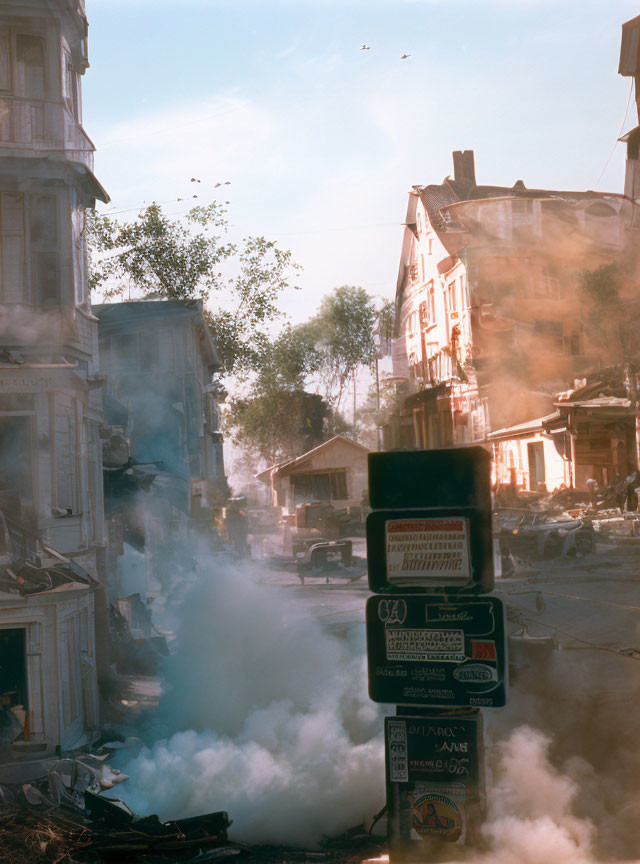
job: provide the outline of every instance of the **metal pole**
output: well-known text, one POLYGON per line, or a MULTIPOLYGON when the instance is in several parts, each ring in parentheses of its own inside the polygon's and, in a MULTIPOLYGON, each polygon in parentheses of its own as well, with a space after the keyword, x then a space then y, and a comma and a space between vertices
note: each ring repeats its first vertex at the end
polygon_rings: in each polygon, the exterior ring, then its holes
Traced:
POLYGON ((377 446, 378 452, 382 450, 381 430, 380 421, 380 393, 378 353, 376 349, 375 358, 376 390, 376 419, 377 441, 377 446))
POLYGON ((356 379, 355 366, 352 373, 353 377, 353 426, 355 432, 356 424, 357 399, 356 386, 356 379))

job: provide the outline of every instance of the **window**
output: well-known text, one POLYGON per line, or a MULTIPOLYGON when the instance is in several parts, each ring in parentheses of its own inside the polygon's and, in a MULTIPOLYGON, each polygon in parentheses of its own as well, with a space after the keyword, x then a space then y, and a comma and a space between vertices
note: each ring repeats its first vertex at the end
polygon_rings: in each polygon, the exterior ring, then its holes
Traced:
POLYGON ((17 34, 16 39, 16 95, 40 100, 45 98, 45 46, 43 37, 22 34, 17 34))
POLYGON ((455 280, 447 285, 447 290, 448 304, 449 312, 453 312, 457 311, 457 301, 456 284, 455 280))
POLYGON ((143 370, 152 371, 157 371, 159 363, 159 353, 158 334, 154 331, 143 332, 139 333, 140 355, 140 365, 143 370))
POLYGON ((31 195, 30 226, 32 279, 37 306, 50 306, 57 305, 59 301, 58 246, 58 233, 57 200, 54 195, 31 195))
POLYGON ((112 355, 117 369, 126 372, 137 371, 138 367, 138 351, 137 336, 134 334, 115 335, 112 339, 112 355))
POLYGON ((294 500, 296 504, 314 501, 344 500, 348 498, 348 492, 346 474, 346 470, 337 470, 335 471, 313 474, 293 475, 291 479, 294 492, 294 500))
POLYGON ((429 238, 428 241, 428 254, 431 255, 432 253, 432 242, 433 244, 432 238, 429 238))
POLYGON ((420 323, 422 327, 426 326, 429 321, 428 304, 426 301, 420 303, 419 309, 419 313, 420 323))
POLYGON ((78 118, 78 85, 77 74, 74 68, 70 54, 65 51, 63 55, 64 68, 63 71, 63 95, 67 108, 74 118, 78 118))
POLYGON ((9 303, 26 302, 24 230, 24 198, 22 194, 3 192, 0 196, 0 272, 1 276, 0 295, 3 301, 9 303))
POLYGON ((5 28, 0 28, 0 91, 11 91, 11 57, 10 34, 9 30, 5 28))
POLYGON ((418 265, 416 261, 410 265, 409 272, 410 280, 412 284, 417 282, 419 276, 418 265))
POLYGON ((561 354, 564 353, 563 326, 562 322, 543 320, 536 320, 534 326, 535 333, 541 336, 545 342, 545 346, 547 350, 551 350, 561 354))

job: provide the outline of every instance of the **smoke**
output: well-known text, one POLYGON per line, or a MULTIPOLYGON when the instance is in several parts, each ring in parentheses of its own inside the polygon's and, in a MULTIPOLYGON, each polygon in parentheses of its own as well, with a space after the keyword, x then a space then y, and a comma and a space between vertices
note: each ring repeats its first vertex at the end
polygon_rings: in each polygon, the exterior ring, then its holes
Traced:
MULTIPOLYGON (((177 622, 177 651, 166 663, 166 688, 153 725, 142 733, 147 747, 123 768, 130 778, 118 791, 138 814, 156 813, 164 820, 226 809, 234 821, 232 836, 247 842, 311 846, 369 819, 384 804, 384 753, 382 711, 367 698, 363 627, 353 628, 355 635, 330 633, 315 613, 296 603, 286 588, 257 584, 250 574, 218 557, 202 557, 186 591, 184 582, 165 597, 164 614, 177 622)), ((488 814, 476 849, 448 848, 447 857, 482 864, 581 864, 634 858, 640 845, 640 755, 636 742, 637 711, 629 693, 638 692, 640 667, 631 660, 609 652, 556 650, 535 640, 523 641, 527 653, 516 656, 518 671, 506 710, 485 713, 488 814)), ((305 599, 306 605, 321 595, 311 592, 305 599)))
POLYGON ((490 852, 476 860, 478 864, 490 861, 494 864, 586 864, 595 860, 592 856, 594 827, 590 820, 577 818, 572 810, 578 791, 578 784, 568 776, 558 771, 549 760, 550 739, 539 731, 523 725, 515 730, 499 748, 499 760, 495 779, 489 790, 489 818, 482 831, 490 846, 490 852))
POLYGON ((235 836, 249 842, 315 845, 323 835, 332 835, 368 820, 384 804, 384 752, 381 711, 367 699, 363 634, 354 640, 330 634, 310 612, 295 607, 285 590, 259 585, 240 569, 211 557, 180 606, 179 648, 166 665, 167 691, 159 707, 158 727, 147 735, 148 746, 125 769, 131 778, 121 792, 136 813, 156 812, 165 819, 227 809, 236 823, 235 836), (160 732, 161 740, 151 741, 160 732))

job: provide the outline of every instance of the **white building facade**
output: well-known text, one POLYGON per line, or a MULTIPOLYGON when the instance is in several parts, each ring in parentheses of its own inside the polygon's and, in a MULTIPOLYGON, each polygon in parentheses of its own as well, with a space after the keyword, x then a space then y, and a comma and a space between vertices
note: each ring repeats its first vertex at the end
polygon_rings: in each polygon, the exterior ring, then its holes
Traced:
POLYGON ((97 366, 97 320, 91 313, 88 289, 85 221, 87 208, 108 197, 93 175, 93 146, 82 127, 80 80, 87 67, 87 24, 83 0, 18 0, 0 3, 0 507, 9 535, 10 565, 0 568, 0 632, 18 630, 16 645, 23 639, 26 687, 20 697, 28 716, 25 742, 44 752, 76 745, 98 721, 94 616, 105 551, 100 430, 102 422, 102 385, 97 366), (67 580, 56 587, 48 575, 40 589, 26 594, 11 582, 19 567, 39 568, 45 575, 52 559, 66 574, 67 580), (86 575, 75 582, 73 572, 86 575))

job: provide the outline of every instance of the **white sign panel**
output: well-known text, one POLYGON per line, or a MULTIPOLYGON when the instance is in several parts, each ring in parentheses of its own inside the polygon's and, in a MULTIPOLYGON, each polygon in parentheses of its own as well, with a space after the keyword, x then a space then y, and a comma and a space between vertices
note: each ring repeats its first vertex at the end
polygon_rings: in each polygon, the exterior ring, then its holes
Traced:
POLYGON ((385 522, 387 574, 388 581, 393 584, 405 585, 436 584, 441 585, 464 584, 471 578, 468 527, 468 519, 460 517, 441 518, 395 519, 385 522))
POLYGON ((397 628, 385 628, 386 654, 388 660, 402 661, 433 662, 461 662, 466 659, 464 648, 464 631, 459 629, 434 630, 411 628, 403 629, 397 628))

